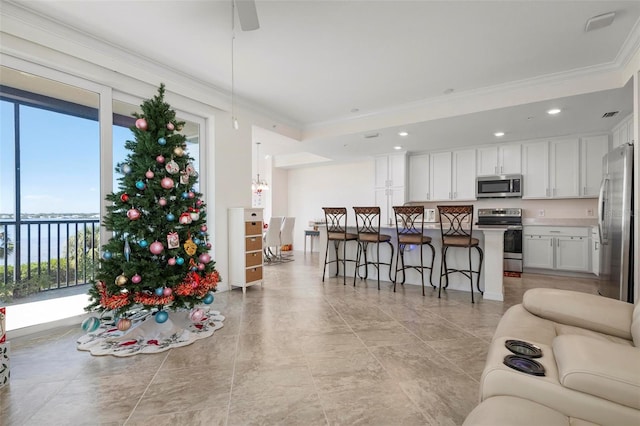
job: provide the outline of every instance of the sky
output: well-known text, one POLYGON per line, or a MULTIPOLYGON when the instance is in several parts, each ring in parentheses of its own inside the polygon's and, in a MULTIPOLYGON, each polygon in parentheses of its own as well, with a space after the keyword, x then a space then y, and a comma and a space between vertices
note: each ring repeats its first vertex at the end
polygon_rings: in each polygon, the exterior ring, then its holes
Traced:
MULTIPOLYGON (((21 200, 23 213, 99 213, 100 196, 99 189, 100 164, 99 159, 99 122, 26 106, 21 106, 20 114, 21 164, 21 200)), ((14 213, 14 173, 13 164, 15 152, 14 145, 13 104, 0 100, 0 213, 14 213)), ((133 138, 130 129, 114 126, 114 162, 122 161, 128 153, 124 148, 124 141, 133 138)), ((118 176, 114 174, 114 183, 118 176)))

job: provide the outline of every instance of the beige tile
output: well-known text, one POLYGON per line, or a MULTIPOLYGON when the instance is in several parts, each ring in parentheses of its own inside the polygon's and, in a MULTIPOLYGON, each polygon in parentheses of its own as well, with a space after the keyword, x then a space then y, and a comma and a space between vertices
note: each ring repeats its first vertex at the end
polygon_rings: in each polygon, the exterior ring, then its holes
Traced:
POLYGON ((371 351, 391 377, 398 381, 417 379, 423 378, 428 379, 434 377, 441 377, 450 374, 458 374, 463 371, 454 365, 447 359, 424 343, 416 343, 412 344, 372 348, 371 351))
POLYGON ((361 349, 352 351, 319 353, 306 355, 306 359, 315 383, 320 393, 333 392, 343 390, 357 391, 360 387, 374 385, 382 382, 386 382, 391 378, 382 366, 368 350, 361 349))
POLYGON ((188 346, 153 355, 142 354, 126 358, 98 357, 76 350, 76 339, 83 334, 79 326, 61 327, 11 340, 12 384, 0 390, 1 423, 13 426, 52 424, 160 425, 344 425, 351 424, 384 425, 400 424, 459 425, 478 402, 479 378, 489 342, 502 313, 510 306, 521 302, 525 290, 537 287, 569 288, 594 294, 598 281, 529 274, 505 280, 505 302, 490 301, 478 296, 472 305, 468 292, 447 290, 439 300, 436 291, 427 286, 425 297, 417 285, 398 286, 396 294, 389 283, 383 283, 379 292, 375 280, 357 281, 357 285, 331 277, 322 282, 318 253, 305 256, 295 254, 295 261, 265 268, 265 285, 251 287, 245 296, 240 289, 216 294, 213 308, 226 317, 225 325, 212 336, 188 346))
POLYGON ((330 392, 321 392, 320 397, 330 425, 425 425, 426 418, 406 394, 402 392, 398 385, 389 380, 377 383, 363 385, 355 389, 342 389, 330 392))

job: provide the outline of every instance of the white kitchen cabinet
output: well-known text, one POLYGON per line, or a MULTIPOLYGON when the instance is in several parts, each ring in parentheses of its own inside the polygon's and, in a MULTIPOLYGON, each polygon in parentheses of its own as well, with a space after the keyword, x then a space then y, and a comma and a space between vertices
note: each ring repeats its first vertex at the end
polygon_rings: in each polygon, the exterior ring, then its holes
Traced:
POLYGON ((628 143, 632 143, 634 138, 633 125, 633 115, 631 114, 614 127, 612 131, 612 144, 611 149, 614 149, 623 144, 628 143))
POLYGON ((579 168, 580 157, 579 152, 579 138, 554 140, 550 142, 550 191, 551 197, 558 198, 564 198, 577 197, 580 195, 579 176, 580 175, 579 168))
POLYGON ((580 196, 579 185, 580 169, 579 138, 569 138, 549 141, 529 142, 522 145, 523 186, 524 186, 523 198, 571 198, 580 196))
POLYGON ((583 197, 598 197, 600 185, 602 178, 602 161, 603 157, 609 150, 609 139, 608 135, 599 135, 595 136, 583 137, 580 144, 581 152, 580 172, 581 190, 580 195, 583 197))
POLYGON ((262 284, 263 276, 263 240, 262 236, 263 228, 263 210, 258 208, 229 208, 228 214, 229 264, 228 279, 230 287, 242 287, 244 294, 247 287, 258 283, 262 284))
POLYGON ((451 180, 452 170, 452 165, 451 161, 452 157, 452 152, 438 152, 430 154, 430 193, 432 197, 431 199, 439 201, 444 200, 450 200, 452 193, 452 184, 451 180))
POLYGON ((591 272, 591 256, 590 237, 591 229, 586 227, 548 226, 525 226, 523 232, 523 259, 524 267, 579 272, 591 272))
POLYGON ((546 198, 550 197, 549 186, 549 144, 547 140, 540 142, 530 142, 522 144, 522 152, 523 198, 546 198))
POLYGON ((409 156, 409 201, 427 201, 431 199, 430 194, 430 187, 429 183, 430 179, 430 158, 429 154, 422 154, 409 156))
POLYGON ((475 200, 476 157, 476 153, 475 149, 466 149, 452 152, 452 200, 475 200))
POLYGON ((375 188, 374 192, 375 202, 381 209, 381 223, 389 225, 393 223, 393 206, 405 204, 406 198, 406 164, 407 158, 406 153, 399 153, 375 157, 375 188))
POLYGON ((475 186, 476 168, 475 149, 462 150, 433 153, 430 156, 430 188, 429 192, 433 201, 466 200, 475 200, 475 186))
POLYGON ((552 269, 554 268, 554 258, 553 237, 540 235, 524 235, 523 240, 523 266, 529 268, 552 269))
POLYGON ((505 145, 482 147, 477 149, 477 176, 486 176, 506 174, 519 174, 522 172, 521 161, 521 148, 520 144, 510 144, 505 145))

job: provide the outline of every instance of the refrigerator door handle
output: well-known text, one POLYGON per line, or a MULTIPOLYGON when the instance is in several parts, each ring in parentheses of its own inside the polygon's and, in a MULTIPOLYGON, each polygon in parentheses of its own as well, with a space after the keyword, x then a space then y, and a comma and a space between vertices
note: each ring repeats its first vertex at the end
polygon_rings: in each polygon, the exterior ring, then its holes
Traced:
POLYGON ((598 205, 598 228, 601 246, 607 244, 607 239, 603 232, 605 212, 605 188, 608 183, 609 179, 606 177, 604 177, 601 183, 599 192, 598 205))

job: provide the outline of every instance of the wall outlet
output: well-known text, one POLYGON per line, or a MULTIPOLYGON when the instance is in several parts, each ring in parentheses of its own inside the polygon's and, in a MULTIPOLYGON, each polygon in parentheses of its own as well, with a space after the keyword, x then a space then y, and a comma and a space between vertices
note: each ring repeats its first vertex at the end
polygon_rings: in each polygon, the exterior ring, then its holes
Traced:
POLYGON ((586 215, 589 217, 593 217, 594 215, 594 210, 592 209, 587 209, 586 211, 586 215))
POLYGON ((545 215, 545 211, 544 209, 540 209, 538 212, 538 217, 544 217, 545 215))

